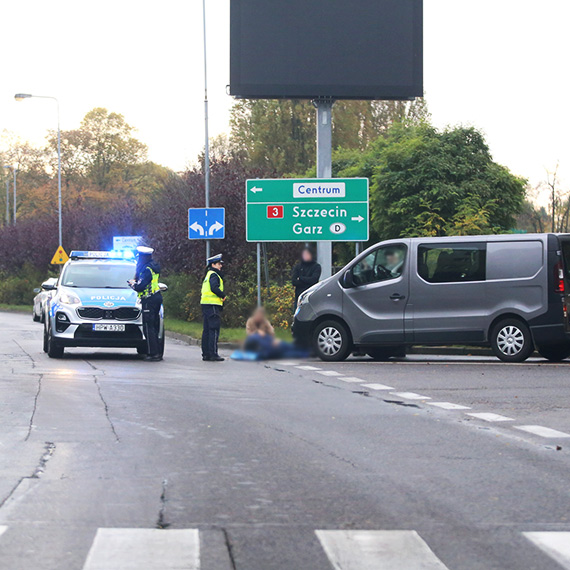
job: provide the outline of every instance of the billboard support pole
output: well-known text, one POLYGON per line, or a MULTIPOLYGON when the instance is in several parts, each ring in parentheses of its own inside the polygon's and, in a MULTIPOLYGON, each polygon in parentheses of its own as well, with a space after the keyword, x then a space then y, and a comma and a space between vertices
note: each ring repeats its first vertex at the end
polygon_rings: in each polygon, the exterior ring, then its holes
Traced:
POLYGON ((261 308, 261 245, 258 241, 257 246, 257 306, 261 308))
MULTIPOLYGON (((317 117, 317 178, 332 178, 332 115, 333 99, 319 99, 314 101, 317 117)), ((332 242, 318 242, 317 260, 321 267, 321 279, 325 279, 331 276, 332 272, 332 242)))

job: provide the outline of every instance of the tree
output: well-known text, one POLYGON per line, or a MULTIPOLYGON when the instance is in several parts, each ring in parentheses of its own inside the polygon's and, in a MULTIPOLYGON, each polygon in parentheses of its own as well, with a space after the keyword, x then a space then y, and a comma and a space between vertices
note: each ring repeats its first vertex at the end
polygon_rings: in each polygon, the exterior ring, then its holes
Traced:
MULTIPOLYGON (((506 168, 494 163, 481 133, 473 128, 457 128, 439 132, 429 125, 409 126, 398 124, 389 129, 386 136, 372 144, 369 151, 358 160, 354 153, 348 153, 343 169, 335 172, 340 176, 372 176, 371 203, 372 228, 380 239, 409 236, 475 235, 508 231, 515 227, 515 216, 521 209, 525 194, 525 182, 511 174, 506 168)), ((335 156, 335 166, 338 166, 342 153, 335 156)))
MULTIPOLYGON (((304 100, 243 100, 237 102, 232 109, 230 121, 231 129, 231 142, 237 154, 244 157, 249 167, 282 174, 303 174, 315 165, 316 152, 315 133, 315 110, 312 102, 304 100)), ((364 150, 370 142, 382 135, 395 122, 406 124, 419 124, 429 118, 424 98, 412 102, 390 101, 338 101, 333 108, 333 148, 364 150)))

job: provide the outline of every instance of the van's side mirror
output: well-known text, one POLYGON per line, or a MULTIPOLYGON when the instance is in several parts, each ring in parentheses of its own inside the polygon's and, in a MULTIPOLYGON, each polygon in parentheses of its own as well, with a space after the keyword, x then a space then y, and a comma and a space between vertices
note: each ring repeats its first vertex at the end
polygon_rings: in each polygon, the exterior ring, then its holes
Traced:
POLYGON ((42 283, 41 288, 46 291, 51 291, 56 289, 54 288, 56 288, 54 284, 46 281, 47 282, 42 283))
POLYGON ((352 270, 351 272, 350 270, 345 272, 342 278, 341 282, 344 288, 351 288, 355 286, 352 270))
POLYGON ((33 293, 38 294, 42 291, 41 290, 40 288, 34 288, 33 291, 33 293))
POLYGON ((167 285, 163 283, 159 283, 158 286, 160 291, 166 291, 168 290, 168 286, 167 285))

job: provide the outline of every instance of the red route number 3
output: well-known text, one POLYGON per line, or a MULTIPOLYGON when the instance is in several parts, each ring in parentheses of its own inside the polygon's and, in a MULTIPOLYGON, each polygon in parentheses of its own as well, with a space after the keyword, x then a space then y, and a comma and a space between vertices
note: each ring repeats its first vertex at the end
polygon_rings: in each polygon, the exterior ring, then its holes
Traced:
POLYGON ((282 219, 284 216, 284 209, 283 205, 277 205, 275 206, 268 206, 267 209, 267 218, 270 219, 282 219))

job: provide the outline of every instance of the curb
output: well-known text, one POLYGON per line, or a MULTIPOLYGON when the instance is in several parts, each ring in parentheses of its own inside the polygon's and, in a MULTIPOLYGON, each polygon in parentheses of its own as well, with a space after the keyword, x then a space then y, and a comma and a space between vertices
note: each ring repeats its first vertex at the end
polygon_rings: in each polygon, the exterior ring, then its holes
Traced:
MULTIPOLYGON (((482 347, 460 347, 417 346, 408 348, 407 353, 417 355, 445 355, 474 356, 494 356, 494 353, 489 349, 482 347)), ((173 332, 166 330, 166 336, 193 346, 201 346, 200 340, 185 334, 173 332)), ((240 348, 241 344, 237 343, 225 342, 218 344, 220 348, 228 350, 235 350, 240 348)))
MULTIPOLYGON (((167 338, 172 338, 179 341, 183 342, 189 345, 196 346, 201 346, 201 342, 200 340, 185 334, 175 332, 166 330, 165 333, 167 338)), ((223 342, 218 343, 219 348, 229 350, 234 350, 239 349, 241 345, 237 343, 223 342)))

